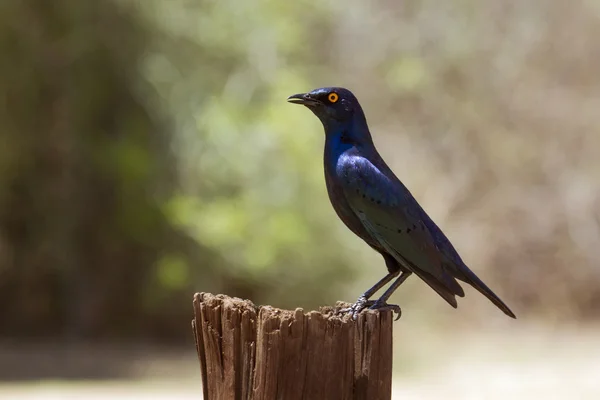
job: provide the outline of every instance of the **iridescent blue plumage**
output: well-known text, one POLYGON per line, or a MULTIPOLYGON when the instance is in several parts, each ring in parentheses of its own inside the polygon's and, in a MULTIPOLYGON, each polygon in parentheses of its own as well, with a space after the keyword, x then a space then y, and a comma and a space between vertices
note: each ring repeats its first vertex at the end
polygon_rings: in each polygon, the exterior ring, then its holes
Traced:
POLYGON ((373 308, 391 307, 400 312, 399 307, 387 304, 387 299, 414 272, 452 306, 457 307, 456 296, 463 297, 464 291, 456 279, 470 284, 509 316, 515 318, 513 313, 464 263, 448 239, 420 206, 409 191, 394 174, 381 157, 374 146, 363 110, 354 95, 345 88, 328 87, 316 89, 308 93, 291 96, 287 101, 305 105, 321 120, 326 134, 324 157, 325 179, 330 200, 337 214, 347 227, 383 256, 389 273, 370 289, 364 293, 350 309, 354 316, 367 305, 373 308), (377 301, 369 301, 371 296, 398 275, 400 275, 377 301))

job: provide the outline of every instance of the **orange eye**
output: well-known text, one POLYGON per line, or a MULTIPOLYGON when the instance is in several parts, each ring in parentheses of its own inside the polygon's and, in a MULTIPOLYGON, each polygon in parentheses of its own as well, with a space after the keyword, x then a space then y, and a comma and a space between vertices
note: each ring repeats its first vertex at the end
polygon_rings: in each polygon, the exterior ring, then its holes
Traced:
POLYGON ((330 93, 328 96, 328 100, 332 103, 336 103, 337 102, 339 98, 338 94, 334 93, 330 93))

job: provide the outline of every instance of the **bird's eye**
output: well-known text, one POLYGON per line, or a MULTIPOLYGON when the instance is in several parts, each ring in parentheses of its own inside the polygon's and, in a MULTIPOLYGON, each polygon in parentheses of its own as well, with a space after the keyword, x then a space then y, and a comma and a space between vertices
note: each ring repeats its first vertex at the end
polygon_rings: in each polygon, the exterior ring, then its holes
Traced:
POLYGON ((334 93, 330 93, 328 96, 328 100, 332 103, 336 103, 337 102, 339 98, 338 94, 334 93))

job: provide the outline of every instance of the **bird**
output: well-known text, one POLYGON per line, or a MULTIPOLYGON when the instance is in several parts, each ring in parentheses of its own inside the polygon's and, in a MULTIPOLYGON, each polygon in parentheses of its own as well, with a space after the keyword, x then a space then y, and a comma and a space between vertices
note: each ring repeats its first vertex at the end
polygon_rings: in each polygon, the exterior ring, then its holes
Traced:
POLYGON ((383 257, 388 273, 359 297, 355 303, 339 312, 351 314, 353 319, 365 308, 380 310, 391 309, 397 314, 396 320, 401 317, 400 306, 386 303, 397 288, 413 274, 419 277, 451 306, 457 308, 456 296, 464 297, 465 293, 458 281, 469 284, 489 300, 509 317, 517 318, 511 310, 464 262, 450 241, 420 205, 407 188, 397 177, 380 155, 374 144, 363 109, 354 94, 348 89, 341 87, 321 87, 306 93, 295 94, 287 98, 288 102, 305 106, 317 116, 323 125, 325 133, 324 155, 323 159, 326 187, 330 201, 337 215, 350 230, 383 257), (393 282, 376 301, 370 298, 395 278, 393 282))

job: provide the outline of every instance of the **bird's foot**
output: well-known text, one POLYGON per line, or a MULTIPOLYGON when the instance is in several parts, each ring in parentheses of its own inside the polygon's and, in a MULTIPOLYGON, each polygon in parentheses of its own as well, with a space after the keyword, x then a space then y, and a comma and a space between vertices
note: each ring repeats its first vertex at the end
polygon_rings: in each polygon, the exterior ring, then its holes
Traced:
POLYGON ((369 309, 376 310, 391 310, 396 314, 396 318, 393 320, 396 321, 401 317, 402 311, 401 313, 401 309, 398 305, 392 304, 387 304, 386 302, 377 300, 378 301, 371 302, 373 303, 369 308, 369 309))
POLYGON ((377 302, 367 300, 365 296, 360 296, 354 304, 347 308, 343 308, 338 311, 339 315, 340 314, 350 313, 353 320, 357 319, 359 313, 364 309, 375 304, 377 302))

